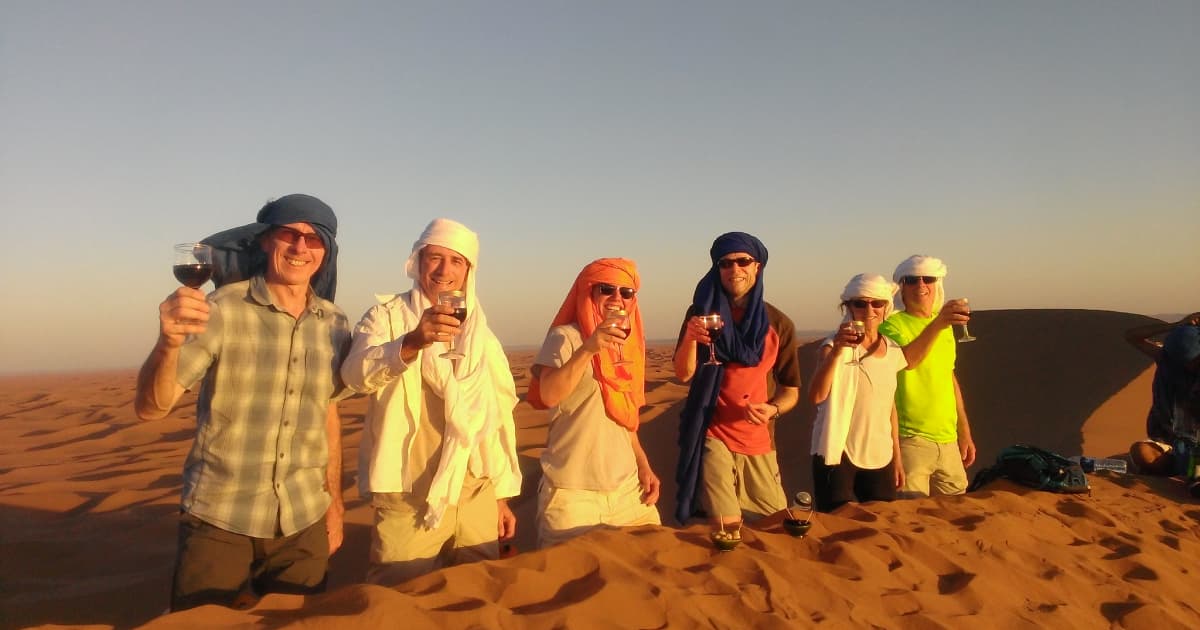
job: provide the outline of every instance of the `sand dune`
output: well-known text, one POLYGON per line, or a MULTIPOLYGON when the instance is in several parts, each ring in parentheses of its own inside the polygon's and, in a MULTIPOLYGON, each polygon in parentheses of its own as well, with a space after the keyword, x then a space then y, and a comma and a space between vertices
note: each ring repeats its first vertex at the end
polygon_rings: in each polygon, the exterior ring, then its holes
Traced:
MULTIPOLYGON (((521 403, 517 412, 526 494, 513 505, 521 521, 516 558, 446 569, 392 589, 362 585, 370 513, 352 488, 364 400, 343 403, 346 430, 347 543, 331 562, 331 591, 319 596, 266 596, 250 611, 208 607, 163 617, 173 559, 181 461, 191 440, 195 404, 190 400, 163 422, 141 423, 132 414, 133 372, 0 378, 0 627, 54 624, 157 628, 244 625, 343 627, 826 627, 949 628, 982 622, 987 627, 1063 627, 1192 628, 1200 626, 1195 568, 1200 552, 1200 504, 1186 497, 1178 480, 1095 474, 1091 496, 1053 495, 999 482, 968 496, 848 506, 819 518, 809 536, 799 540, 781 532, 777 518, 755 525, 733 553, 715 552, 702 525, 598 531, 550 550, 531 552, 538 455, 546 434, 545 415, 521 403)), ((1009 443, 1030 442, 1068 454, 1117 455, 1141 435, 1149 396, 1150 362, 1123 342, 1120 332, 1148 318, 1098 311, 993 311, 977 313, 971 327, 980 341, 960 347, 959 373, 983 464, 1009 443)), ((665 486, 659 508, 666 518, 673 512, 675 424, 686 388, 670 381, 670 347, 651 347, 643 443, 665 486)), ((810 485, 808 445, 812 408, 802 407, 781 419, 775 433, 788 492, 810 485)), ((511 355, 520 391, 527 387, 530 351, 511 355)), ((806 366, 812 363, 814 344, 801 350, 806 366)))

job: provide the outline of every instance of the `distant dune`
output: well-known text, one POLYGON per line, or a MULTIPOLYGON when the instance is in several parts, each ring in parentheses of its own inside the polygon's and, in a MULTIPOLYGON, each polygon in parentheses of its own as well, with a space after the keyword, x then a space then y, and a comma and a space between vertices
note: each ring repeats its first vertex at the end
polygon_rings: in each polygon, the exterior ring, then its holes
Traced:
MULTIPOLYGON (((318 597, 268 596, 248 611, 207 607, 158 618, 167 604, 182 460, 193 434, 194 403, 191 399, 166 420, 142 424, 132 415, 132 372, 0 378, 0 627, 53 624, 164 628, 246 625, 326 627, 518 628, 861 627, 901 628, 1022 627, 1200 628, 1196 559, 1200 557, 1200 504, 1186 497, 1178 480, 1095 474, 1092 495, 1065 496, 1033 491, 1001 481, 966 496, 856 505, 820 517, 809 536, 796 540, 780 530, 777 516, 748 530, 741 548, 726 554, 712 550, 703 525, 599 531, 546 551, 532 551, 534 499, 547 418, 522 401, 517 410, 526 493, 513 504, 520 520, 518 557, 451 568, 391 589, 362 585, 370 514, 353 487, 365 399, 343 403, 346 432, 347 543, 331 562, 331 591, 318 597)), ((1153 320, 1139 315, 1083 310, 977 311, 970 327, 979 341, 960 346, 959 375, 980 454, 974 473, 1010 443, 1032 443, 1068 454, 1119 455, 1142 434, 1149 397, 1150 361, 1123 342, 1123 330, 1153 320)), ((670 345, 655 345, 648 351, 648 405, 640 435, 665 486, 659 508, 667 521, 673 512, 676 421, 687 389, 671 380, 670 345)), ((788 493, 810 486, 810 407, 804 406, 780 419, 775 436, 788 493)), ((510 353, 520 392, 525 392, 533 349, 510 353)), ((807 375, 816 344, 801 349, 807 375)))

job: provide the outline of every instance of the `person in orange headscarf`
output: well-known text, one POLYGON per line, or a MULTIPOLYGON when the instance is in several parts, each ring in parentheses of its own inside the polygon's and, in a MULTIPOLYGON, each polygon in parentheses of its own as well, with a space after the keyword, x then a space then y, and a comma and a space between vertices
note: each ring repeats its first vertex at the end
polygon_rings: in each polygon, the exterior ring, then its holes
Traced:
POLYGON ((533 366, 529 400, 536 408, 550 409, 550 425, 546 448, 541 457, 543 475, 538 494, 538 547, 550 546, 600 526, 629 526, 662 523, 656 505, 661 486, 638 439, 639 410, 645 403, 645 345, 643 327, 636 295, 641 283, 634 261, 607 257, 590 263, 580 272, 553 322, 533 366))

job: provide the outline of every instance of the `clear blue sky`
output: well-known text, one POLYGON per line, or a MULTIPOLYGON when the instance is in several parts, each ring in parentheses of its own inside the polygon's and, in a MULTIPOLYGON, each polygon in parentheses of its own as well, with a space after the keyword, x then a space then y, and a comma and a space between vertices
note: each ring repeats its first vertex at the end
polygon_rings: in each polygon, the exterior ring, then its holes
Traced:
POLYGON ((339 303, 356 322, 377 293, 408 289, 401 264, 422 227, 437 215, 459 219, 482 235, 479 292, 495 331, 509 345, 537 344, 579 268, 598 256, 626 256, 640 263, 648 337, 673 337, 716 234, 739 229, 761 236, 771 253, 765 276, 767 296, 805 330, 833 327, 839 290, 855 272, 886 273, 911 253, 935 254, 949 263, 948 296, 969 296, 975 308, 1100 308, 1149 314, 1200 311, 1200 1, 1089 0, 986 2, 350 2, 81 2, 1 0, 0 10, 0 258, 4 306, 0 310, 0 372, 137 366, 154 342, 158 302, 176 286, 169 270, 171 245, 249 222, 265 200, 295 191, 317 195, 333 205, 341 220, 339 303))

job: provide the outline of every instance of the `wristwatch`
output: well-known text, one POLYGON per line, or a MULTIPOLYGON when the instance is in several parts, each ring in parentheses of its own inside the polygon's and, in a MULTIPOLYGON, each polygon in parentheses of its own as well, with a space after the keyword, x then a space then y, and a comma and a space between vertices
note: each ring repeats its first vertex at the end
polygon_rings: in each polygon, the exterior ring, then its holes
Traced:
POLYGON ((776 408, 775 412, 770 418, 770 420, 778 420, 781 415, 781 409, 779 405, 773 402, 768 401, 768 404, 770 404, 776 408))

